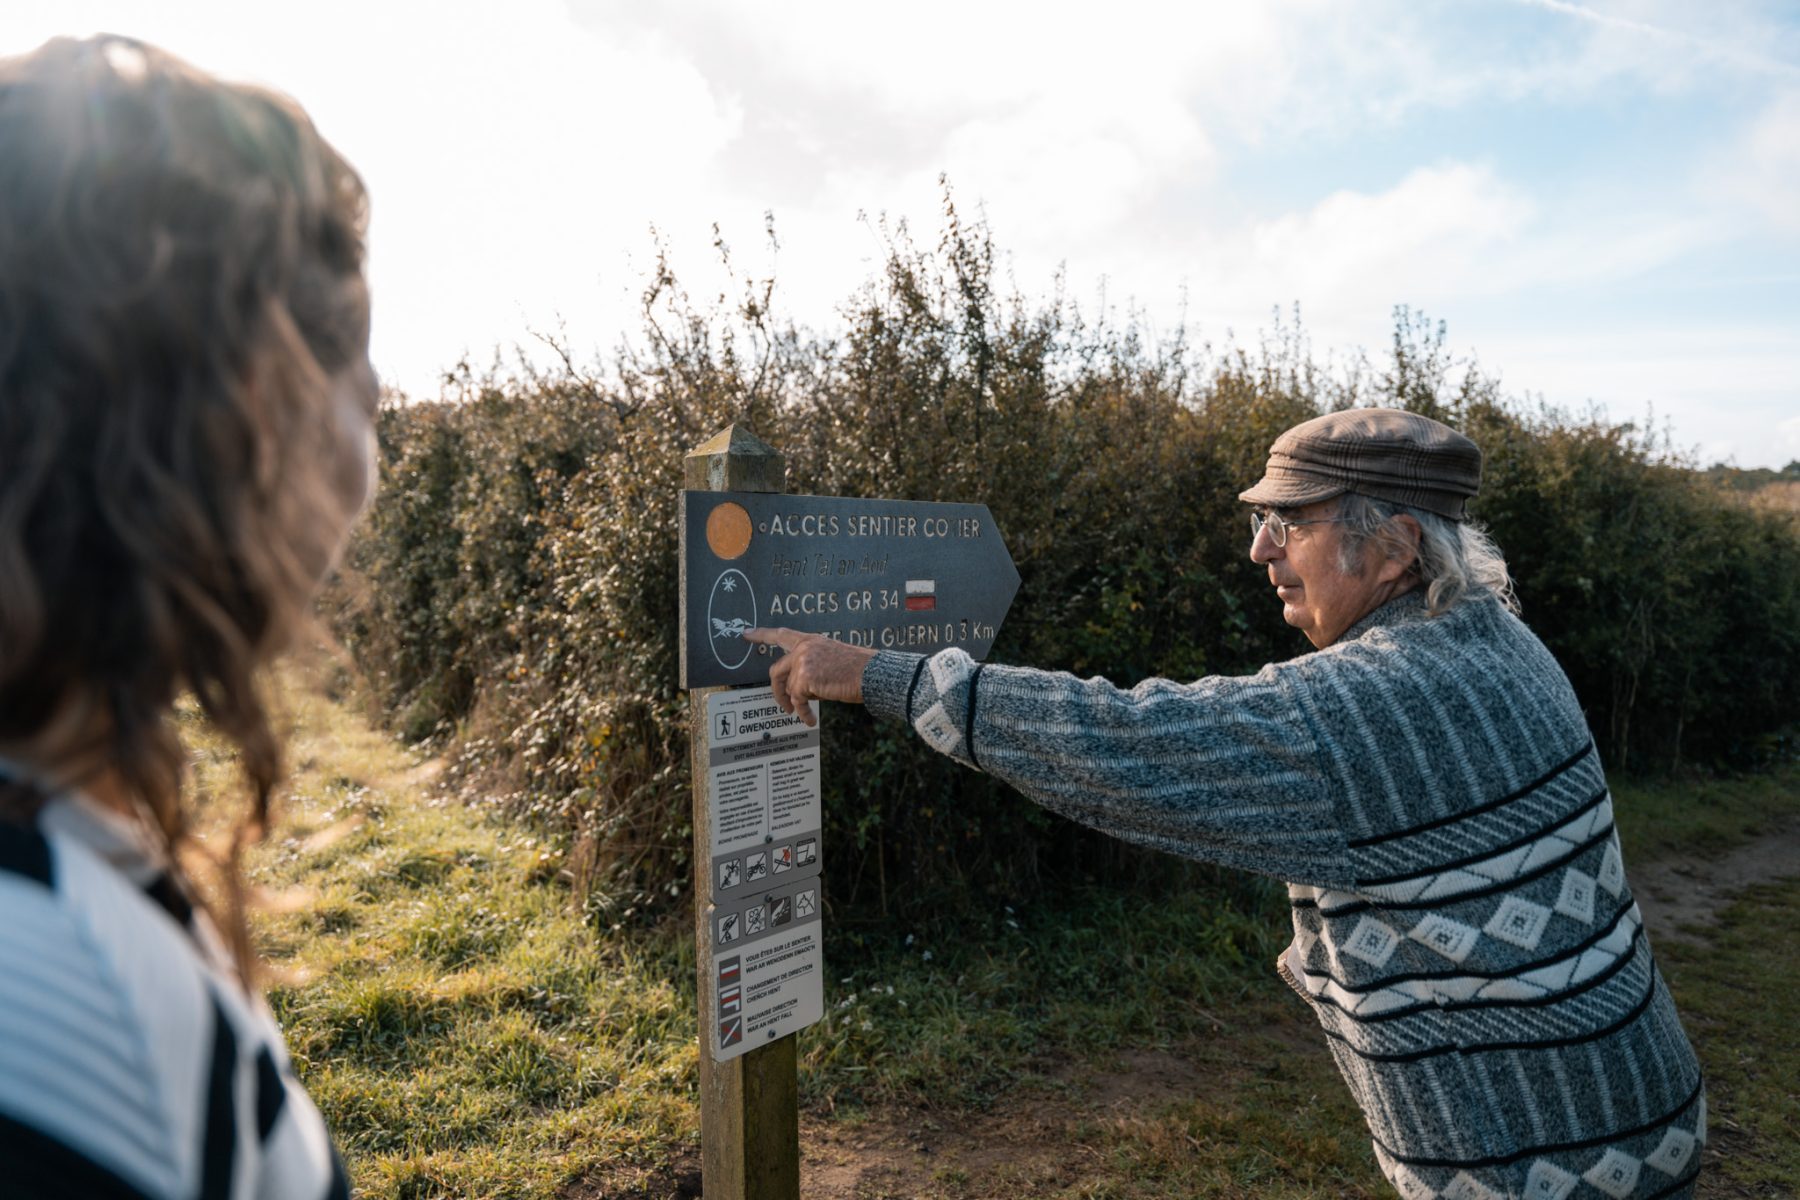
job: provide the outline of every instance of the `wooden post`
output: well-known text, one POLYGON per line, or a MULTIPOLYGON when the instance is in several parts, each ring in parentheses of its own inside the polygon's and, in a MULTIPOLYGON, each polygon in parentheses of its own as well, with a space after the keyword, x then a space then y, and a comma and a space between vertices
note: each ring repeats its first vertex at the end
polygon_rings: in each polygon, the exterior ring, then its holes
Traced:
MULTIPOLYGON (((703 1188, 706 1200, 799 1200, 799 1161, 796 1037, 791 1034, 720 1064, 712 1061, 710 1027, 717 1022, 716 987, 710 950, 711 815, 707 784, 710 759, 710 731, 705 717, 707 697, 723 688, 702 688, 689 691, 699 1018, 703 1188)), ((783 457, 744 427, 734 423, 691 451, 684 460, 684 484, 688 490, 784 492, 786 483, 783 457)))

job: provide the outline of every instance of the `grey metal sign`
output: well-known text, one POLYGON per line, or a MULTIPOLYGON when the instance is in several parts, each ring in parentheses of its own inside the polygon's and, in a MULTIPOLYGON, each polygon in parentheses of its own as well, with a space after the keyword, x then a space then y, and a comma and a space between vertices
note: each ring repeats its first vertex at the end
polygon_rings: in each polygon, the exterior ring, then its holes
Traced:
POLYGON ((742 639, 749 628, 779 626, 817 633, 861 646, 931 653, 954 645, 981 659, 989 650, 1019 585, 1019 576, 986 505, 860 499, 766 493, 685 491, 682 518, 682 687, 766 683, 773 658, 769 649, 742 639))

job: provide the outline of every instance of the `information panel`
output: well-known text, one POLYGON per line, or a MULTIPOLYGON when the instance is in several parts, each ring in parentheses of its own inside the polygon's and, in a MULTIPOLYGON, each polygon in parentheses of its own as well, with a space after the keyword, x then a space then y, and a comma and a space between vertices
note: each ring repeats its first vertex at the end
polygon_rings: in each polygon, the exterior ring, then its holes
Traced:
POLYGON ((935 652, 955 645, 979 659, 986 656, 1018 588, 1019 576, 987 506, 759 493, 684 491, 682 526, 682 687, 765 683, 776 651, 744 640, 745 630, 780 625, 872 648, 935 652))
POLYGON ((823 1016, 820 730, 780 711, 767 687, 716 693, 707 697, 706 714, 710 737, 707 782, 711 817, 708 928, 718 1010, 712 1023, 711 1044, 715 1060, 726 1060, 818 1021, 823 1016))

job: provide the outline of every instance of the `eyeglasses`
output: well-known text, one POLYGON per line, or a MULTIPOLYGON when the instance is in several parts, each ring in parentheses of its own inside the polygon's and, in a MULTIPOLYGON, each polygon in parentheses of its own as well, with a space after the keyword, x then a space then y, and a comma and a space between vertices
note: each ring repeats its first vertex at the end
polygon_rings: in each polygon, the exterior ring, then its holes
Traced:
POLYGON ((1316 524, 1345 523, 1347 519, 1339 517, 1326 517, 1301 520, 1286 519, 1274 511, 1253 510, 1250 516, 1253 542, 1266 526, 1276 547, 1284 548, 1287 542, 1287 531, 1292 528, 1316 524))

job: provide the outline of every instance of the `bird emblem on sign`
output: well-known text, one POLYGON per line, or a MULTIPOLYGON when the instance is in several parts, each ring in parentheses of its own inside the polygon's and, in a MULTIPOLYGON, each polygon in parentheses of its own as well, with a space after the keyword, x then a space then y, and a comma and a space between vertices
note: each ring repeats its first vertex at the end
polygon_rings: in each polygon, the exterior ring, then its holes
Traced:
POLYGON ((719 665, 729 670, 735 670, 746 662, 755 648, 742 638, 745 633, 756 626, 757 614, 754 592, 746 575, 734 568, 727 568, 715 580, 708 606, 708 624, 713 655, 719 665))

